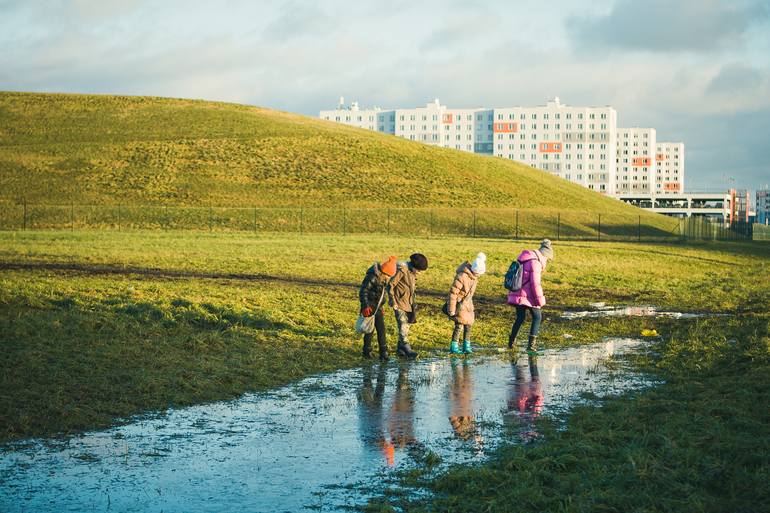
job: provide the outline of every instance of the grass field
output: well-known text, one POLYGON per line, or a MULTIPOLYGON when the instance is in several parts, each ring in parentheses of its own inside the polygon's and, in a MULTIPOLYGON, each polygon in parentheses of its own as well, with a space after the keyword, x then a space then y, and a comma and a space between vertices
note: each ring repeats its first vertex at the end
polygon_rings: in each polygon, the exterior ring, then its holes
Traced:
MULTIPOLYGON (((351 328, 357 312, 357 286, 367 265, 392 253, 403 257, 416 250, 428 255, 431 268, 418 279, 419 322, 413 329, 413 347, 424 354, 445 352, 452 325, 439 312, 456 265, 481 250, 488 254, 488 273, 482 277, 477 293, 478 320, 474 330, 477 348, 503 346, 513 315, 503 301, 502 276, 512 257, 536 241, 281 234, 268 235, 179 232, 76 232, 0 232, 0 390, 0 441, 68 433, 108 426, 137 413, 235 397, 247 391, 268 389, 312 374, 361 364, 360 341, 351 328)), ((566 242, 555 244, 555 259, 543 276, 548 304, 541 339, 545 347, 590 343, 607 336, 637 336, 643 328, 656 328, 661 335, 652 352, 632 362, 665 380, 663 385, 642 393, 605 400, 602 407, 582 406, 573 411, 564 430, 544 420, 538 430, 544 443, 505 445, 481 465, 456 467, 435 477, 429 463, 399 477, 399 485, 368 505, 369 511, 491 511, 615 511, 761 511, 768 498, 770 470, 770 329, 769 246, 765 243, 716 243, 697 245, 566 242), (558 315, 564 309, 582 309, 595 300, 615 304, 655 305, 667 310, 729 313, 727 317, 693 320, 626 318, 563 320, 558 315), (425 487, 433 494, 409 500, 402 487, 425 487)), ((395 345, 394 321, 387 316, 390 347, 395 345)))
MULTIPOLYGON (((253 107, 212 102, 141 97, 0 93, 0 227, 18 230, 23 223, 20 202, 26 201, 30 209, 29 228, 135 225, 144 228, 234 227, 252 229, 255 207, 321 207, 338 209, 401 208, 433 208, 438 229, 444 224, 456 231, 470 224, 469 214, 459 218, 455 209, 536 209, 551 222, 561 212, 564 231, 594 234, 597 214, 605 216, 605 227, 622 226, 635 236, 638 221, 653 234, 668 235, 677 225, 669 218, 638 209, 516 162, 445 149, 302 116, 253 107), (209 216, 209 205, 220 207, 214 216, 209 216)), ((350 230, 369 231, 368 224, 385 225, 385 212, 350 212, 343 222, 343 215, 310 217, 322 232, 347 221, 350 230)), ((263 209, 258 217, 271 231, 298 230, 300 213, 263 209)), ((488 232, 510 233, 513 219, 480 214, 488 232)), ((422 223, 427 235, 429 222, 422 223)))
MULTIPOLYGON (((420 323, 414 330, 414 347, 421 351, 444 350, 451 327, 439 310, 457 264, 481 251, 487 252, 489 272, 481 280, 477 293, 480 320, 475 330, 479 345, 503 345, 512 319, 511 310, 503 304, 502 277, 512 257, 531 243, 480 239, 441 239, 364 236, 199 234, 187 232, 74 232, 0 233, 0 340, 3 346, 1 388, 7 391, 0 404, 3 440, 105 426, 126 415, 178 405, 228 398, 250 390, 269 388, 313 373, 359 364, 360 342, 351 328, 357 312, 357 286, 368 265, 393 253, 405 259, 414 250, 427 254, 432 266, 419 280, 420 323)), ((565 308, 585 308, 590 301, 605 301, 610 304, 648 304, 679 311, 712 311, 757 315, 767 310, 770 294, 763 278, 769 274, 766 244, 720 244, 693 246, 566 242, 555 245, 556 258, 544 278, 549 305, 542 339, 545 346, 565 345, 564 332, 575 336, 568 343, 592 342, 604 335, 631 335, 646 327, 666 328, 645 319, 613 319, 558 322, 558 311, 565 308)), ((391 347, 395 344, 394 324, 388 316, 391 347)))

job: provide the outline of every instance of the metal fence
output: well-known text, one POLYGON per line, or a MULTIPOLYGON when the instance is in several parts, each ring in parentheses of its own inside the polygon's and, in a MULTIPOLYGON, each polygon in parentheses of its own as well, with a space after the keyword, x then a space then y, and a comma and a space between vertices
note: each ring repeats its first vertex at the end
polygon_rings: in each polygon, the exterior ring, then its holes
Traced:
POLYGON ((761 224, 753 224, 752 230, 753 240, 762 240, 766 241, 770 240, 770 226, 761 224))
POLYGON ((573 211, 485 208, 352 208, 203 206, 103 204, 99 205, 18 203, 0 202, 0 230, 135 230, 140 229, 263 232, 330 233, 342 234, 373 233, 418 236, 450 236, 525 239, 548 237, 557 240, 640 241, 713 240, 751 240, 751 226, 728 226, 710 223, 701 218, 652 218, 641 214, 601 214, 573 211))

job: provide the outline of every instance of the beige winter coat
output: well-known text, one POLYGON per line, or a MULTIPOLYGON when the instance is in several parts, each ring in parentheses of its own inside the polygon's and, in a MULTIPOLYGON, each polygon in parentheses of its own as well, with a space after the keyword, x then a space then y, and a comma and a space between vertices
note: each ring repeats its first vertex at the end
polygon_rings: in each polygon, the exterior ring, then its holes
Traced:
POLYGON ((478 276, 472 272, 470 263, 466 262, 458 267, 455 278, 450 289, 448 299, 447 310, 450 316, 456 315, 459 323, 465 325, 470 325, 474 323, 475 319, 475 312, 472 297, 476 289, 478 281, 478 276))
POLYGON ((416 279, 415 273, 411 272, 407 263, 401 261, 397 266, 396 274, 391 279, 388 286, 388 296, 390 306, 405 312, 412 312, 415 301, 416 279))

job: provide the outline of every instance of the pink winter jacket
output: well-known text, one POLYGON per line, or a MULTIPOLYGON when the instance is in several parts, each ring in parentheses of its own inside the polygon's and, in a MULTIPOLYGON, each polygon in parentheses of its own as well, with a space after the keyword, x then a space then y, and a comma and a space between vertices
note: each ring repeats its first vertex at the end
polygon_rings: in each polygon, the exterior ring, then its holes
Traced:
POLYGON ((508 304, 525 306, 530 307, 540 307, 545 306, 546 302, 541 285, 541 273, 545 269, 547 260, 538 250, 525 250, 518 256, 518 261, 523 264, 522 288, 517 291, 512 291, 508 293, 508 304))

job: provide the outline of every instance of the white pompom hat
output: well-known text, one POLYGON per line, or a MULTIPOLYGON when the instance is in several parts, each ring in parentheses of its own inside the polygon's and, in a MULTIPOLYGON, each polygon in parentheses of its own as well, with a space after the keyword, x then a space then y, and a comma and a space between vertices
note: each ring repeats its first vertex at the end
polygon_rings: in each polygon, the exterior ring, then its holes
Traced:
POLYGON ((486 273, 486 255, 482 252, 480 252, 472 263, 471 270, 475 273, 479 275, 486 273))

